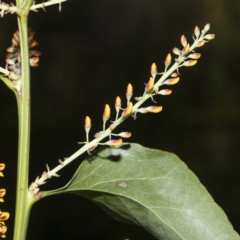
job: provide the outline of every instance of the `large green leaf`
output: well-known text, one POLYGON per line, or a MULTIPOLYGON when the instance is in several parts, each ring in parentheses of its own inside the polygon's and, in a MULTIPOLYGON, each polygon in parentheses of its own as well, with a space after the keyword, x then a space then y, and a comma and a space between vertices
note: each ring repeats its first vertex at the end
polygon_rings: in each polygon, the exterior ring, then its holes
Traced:
POLYGON ((154 235, 157 239, 172 240, 221 240, 225 239, 234 240, 240 239, 239 235, 234 231, 224 212, 213 200, 205 188, 191 170, 175 155, 171 153, 152 149, 145 148, 136 144, 128 144, 118 148, 103 147, 99 150, 82 162, 75 175, 66 187, 52 192, 44 193, 48 195, 71 192, 85 197, 97 204, 107 213, 116 220, 141 226, 154 235))

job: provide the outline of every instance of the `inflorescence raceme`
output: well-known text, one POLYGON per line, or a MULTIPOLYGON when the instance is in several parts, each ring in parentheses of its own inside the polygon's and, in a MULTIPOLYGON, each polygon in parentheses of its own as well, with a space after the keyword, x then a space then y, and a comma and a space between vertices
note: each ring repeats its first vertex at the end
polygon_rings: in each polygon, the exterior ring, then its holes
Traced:
MULTIPOLYGON (((0 209, 0 238, 6 238, 6 235, 5 234, 7 230, 7 228, 5 224, 5 220, 7 220, 10 216, 11 215, 7 212, 2 212, 0 209)), ((6 189, 0 189, 0 202, 4 202, 3 197, 4 197, 6 193, 6 189)), ((2 172, 4 170, 5 166, 5 164, 4 163, 0 163, 0 177, 3 177, 4 176, 2 172)))
MULTIPOLYGON (((17 93, 20 98, 21 98, 22 85, 21 74, 21 61, 20 38, 19 33, 20 32, 16 31, 13 36, 12 41, 12 45, 8 48, 7 49, 6 60, 6 64, 5 68, 0 68, 0 72, 4 75, 0 75, 0 79, 4 81, 8 87, 16 93, 17 93)), ((38 67, 39 57, 41 54, 40 52, 32 48, 37 47, 38 43, 34 38, 35 33, 29 29, 28 35, 29 53, 29 64, 33 67, 38 67)))
POLYGON ((106 123, 110 117, 111 110, 108 104, 105 105, 103 116, 103 127, 102 131, 98 132, 94 135, 95 139, 89 142, 89 132, 91 128, 91 120, 89 116, 86 116, 85 121, 86 141, 77 143, 85 145, 71 156, 63 160, 59 160, 59 165, 52 170, 51 171, 47 165, 47 172, 43 172, 42 176, 37 178, 30 186, 29 190, 33 196, 37 199, 41 198, 41 193, 38 187, 47 182, 45 181, 53 176, 60 176, 56 173, 83 153, 87 151, 89 154, 99 145, 108 145, 116 148, 122 144, 122 138, 127 138, 131 136, 131 132, 122 132, 117 134, 111 133, 114 129, 130 116, 132 116, 135 120, 137 117, 137 113, 157 113, 162 110, 162 106, 150 106, 142 108, 139 108, 145 101, 151 98, 154 103, 156 103, 153 98, 156 95, 168 95, 172 93, 172 90, 159 88, 164 85, 170 86, 178 83, 180 79, 179 68, 182 67, 190 67, 196 64, 201 55, 200 53, 196 53, 195 49, 201 47, 210 40, 214 39, 215 35, 213 34, 206 34, 210 28, 210 24, 206 24, 202 31, 196 26, 194 30, 193 38, 194 42, 191 46, 184 35, 181 36, 180 41, 182 45, 181 49, 175 47, 172 51, 176 56, 173 64, 171 53, 168 54, 164 62, 165 68, 164 72, 160 73, 157 72, 157 67, 155 63, 152 64, 150 70, 151 76, 148 82, 145 86, 144 92, 142 96, 133 98, 137 101, 133 106, 131 100, 133 93, 133 86, 129 83, 126 90, 127 106, 122 109, 121 98, 118 96, 115 101, 116 116, 114 121, 112 121, 110 125, 106 130, 106 123), (101 142, 105 137, 109 137, 109 140, 105 142, 101 142), (111 139, 112 136, 121 137, 117 139, 111 139), (157 81, 156 80, 157 76, 161 76, 157 81), (123 114, 119 114, 121 110, 123 114))

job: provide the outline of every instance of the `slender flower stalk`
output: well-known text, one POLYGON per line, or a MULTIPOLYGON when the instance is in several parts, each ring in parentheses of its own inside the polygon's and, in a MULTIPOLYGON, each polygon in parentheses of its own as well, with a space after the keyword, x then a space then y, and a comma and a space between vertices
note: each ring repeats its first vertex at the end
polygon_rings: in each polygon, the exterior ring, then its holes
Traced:
MULTIPOLYGON (((182 50, 178 48, 173 48, 173 53, 177 56, 173 65, 171 54, 168 54, 165 60, 165 72, 160 74, 162 76, 155 82, 156 75, 160 75, 157 71, 157 67, 155 63, 152 64, 150 71, 152 77, 147 84, 143 95, 139 97, 135 97, 136 103, 134 104, 130 102, 133 92, 133 88, 131 84, 128 84, 126 93, 127 101, 127 106, 123 111, 121 116, 118 115, 121 108, 121 102, 118 96, 115 102, 115 106, 117 113, 115 121, 106 130, 105 128, 101 131, 95 134, 95 139, 87 143, 71 156, 60 162, 60 164, 51 170, 43 173, 41 177, 37 177, 35 181, 31 184, 29 189, 32 195, 37 199, 51 194, 52 193, 35 191, 37 187, 43 184, 63 168, 79 156, 85 152, 94 149, 99 145, 104 145, 119 146, 122 140, 110 140, 104 143, 100 142, 107 137, 113 135, 120 136, 120 134, 112 134, 112 131, 119 125, 129 117, 132 116, 136 119, 136 113, 157 113, 162 111, 162 106, 151 106, 144 108, 138 108, 150 98, 153 100, 153 96, 158 95, 170 95, 173 91, 170 89, 158 89, 162 86, 167 85, 174 85, 180 80, 179 73, 179 68, 184 66, 189 67, 194 66, 201 55, 195 52, 196 48, 203 46, 208 40, 214 39, 214 34, 206 35, 206 33, 210 27, 208 23, 200 33, 199 27, 195 27, 193 37, 194 41, 192 45, 188 44, 186 37, 183 35, 180 40, 183 47, 182 50)), ((111 116, 105 113, 108 112, 104 110, 104 115, 107 119, 111 116)))

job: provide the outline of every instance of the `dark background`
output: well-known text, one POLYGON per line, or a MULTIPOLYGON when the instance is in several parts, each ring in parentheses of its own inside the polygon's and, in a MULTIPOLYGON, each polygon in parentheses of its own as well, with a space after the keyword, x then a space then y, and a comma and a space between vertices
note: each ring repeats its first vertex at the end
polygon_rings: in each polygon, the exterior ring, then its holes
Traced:
MULTIPOLYGON (((36 33, 36 38, 39 42, 38 50, 42 52, 39 69, 32 69, 32 106, 30 182, 44 171, 46 162, 52 168, 56 165, 59 158, 67 157, 79 148, 76 142, 85 140, 84 117, 88 114, 92 120, 91 139, 96 131, 101 130, 104 104, 109 103, 112 109, 112 120, 114 116, 114 101, 118 94, 126 104, 124 96, 127 84, 132 82, 135 96, 142 95, 144 86, 149 78, 149 71, 152 61, 157 63, 159 71, 163 71, 165 57, 175 47, 180 47, 180 37, 183 33, 190 42, 194 27, 198 25, 202 29, 206 23, 211 23, 210 33, 216 33, 216 39, 201 48, 202 57, 196 66, 179 70, 182 76, 179 83, 171 87, 173 91, 172 96, 155 98, 164 110, 159 114, 139 115, 137 120, 129 119, 118 129, 134 133, 129 141, 139 143, 147 147, 160 149, 176 153, 192 169, 206 187, 215 200, 225 211, 236 231, 240 232, 240 146, 240 82, 239 73, 240 51, 240 0, 170 0, 166 1, 160 0, 70 0, 63 4, 62 14, 58 12, 58 6, 48 7, 46 13, 40 9, 38 13, 30 13, 29 25, 36 33)), ((73 195, 64 195, 46 198, 34 205, 31 214, 27 240, 69 239, 138 240, 155 239, 140 228, 126 225, 116 222, 103 213, 102 210, 83 198, 73 195)), ((14 216, 18 126, 17 119, 17 109, 14 95, 0 82, 0 138, 1 162, 6 163, 5 178, 1 178, 1 188, 5 187, 7 191, 4 204, 1 204, 1 210, 10 211, 11 217, 7 222, 8 230, 6 239, 12 239, 12 232, 14 216)), ((11 45, 12 34, 17 28, 16 15, 6 15, 0 21, 0 65, 5 66, 5 49, 11 45)), ((60 172, 62 178, 49 180, 47 185, 41 188, 45 190, 60 187, 67 183, 76 168, 86 155, 84 155, 60 172)))

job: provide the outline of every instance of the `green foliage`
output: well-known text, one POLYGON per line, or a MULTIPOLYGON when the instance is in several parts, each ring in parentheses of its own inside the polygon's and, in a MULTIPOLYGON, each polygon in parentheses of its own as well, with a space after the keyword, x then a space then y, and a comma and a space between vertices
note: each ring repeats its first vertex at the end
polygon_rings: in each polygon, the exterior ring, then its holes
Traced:
POLYGON ((97 151, 86 159, 82 163, 74 176, 67 186, 61 189, 53 191, 45 192, 43 196, 66 193, 74 193, 86 197, 98 205, 108 214, 116 220, 141 226, 154 235, 157 239, 176 240, 182 239, 187 240, 192 240, 229 239, 234 240, 240 239, 239 235, 234 231, 224 212, 214 201, 205 188, 191 170, 175 155, 171 153, 152 149, 145 148, 137 144, 125 144, 118 148, 104 147, 97 151))

